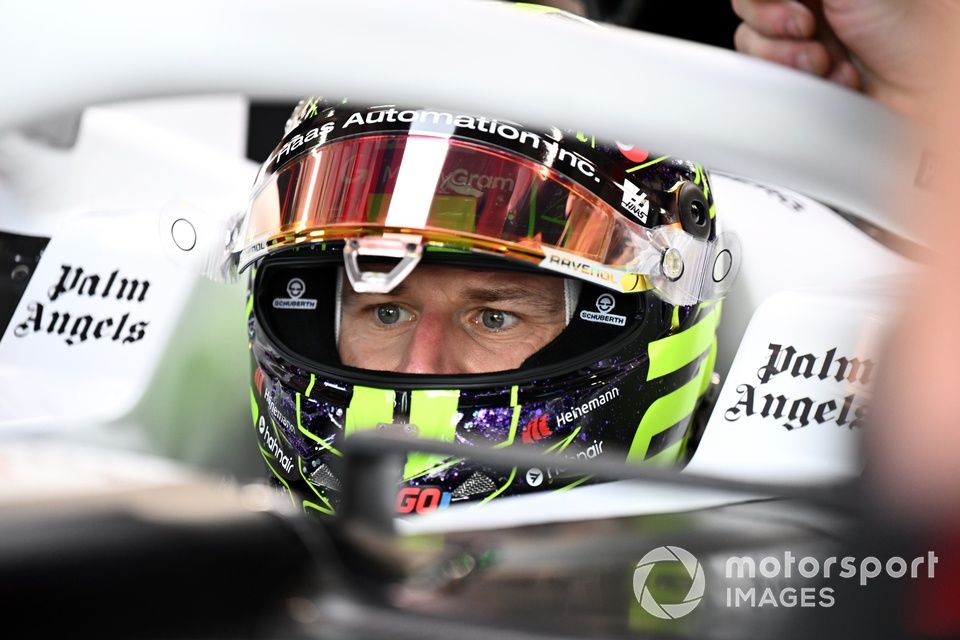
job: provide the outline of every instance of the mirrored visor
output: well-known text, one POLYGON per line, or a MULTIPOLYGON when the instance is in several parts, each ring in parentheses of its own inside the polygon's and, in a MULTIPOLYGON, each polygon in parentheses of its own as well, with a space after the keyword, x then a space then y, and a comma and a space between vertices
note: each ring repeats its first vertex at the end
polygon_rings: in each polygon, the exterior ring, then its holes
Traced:
POLYGON ((587 279, 620 290, 646 290, 657 284, 645 276, 658 274, 664 247, 654 246, 652 231, 632 222, 612 209, 610 205, 545 165, 505 151, 454 138, 429 135, 392 134, 355 137, 326 144, 290 162, 265 181, 252 200, 246 222, 239 236, 240 269, 273 250, 303 242, 320 242, 386 234, 418 236, 431 245, 495 253, 587 279))
POLYGON ((243 248, 309 233, 328 239, 355 237, 378 229, 406 233, 415 232, 430 239, 451 241, 455 237, 465 244, 491 244, 528 255, 540 253, 545 244, 589 259, 614 264, 621 260, 610 251, 616 215, 598 198, 580 189, 547 166, 498 150, 446 137, 381 135, 353 138, 328 144, 286 165, 261 188, 252 204, 243 248))

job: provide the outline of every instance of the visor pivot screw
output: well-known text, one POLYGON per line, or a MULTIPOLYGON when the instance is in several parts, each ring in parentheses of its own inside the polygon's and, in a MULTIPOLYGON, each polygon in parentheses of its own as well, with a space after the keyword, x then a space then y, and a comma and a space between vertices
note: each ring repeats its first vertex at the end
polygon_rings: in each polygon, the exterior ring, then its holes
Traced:
POLYGON ((704 203, 696 200, 691 203, 690 211, 691 209, 691 214, 696 225, 700 226, 704 224, 706 220, 704 203))
POLYGON ((678 249, 672 247, 665 250, 662 257, 661 269, 665 277, 672 281, 675 281, 680 278, 684 270, 684 265, 682 255, 678 249))
POLYGON ((24 280, 28 278, 30 273, 29 267, 25 265, 21 264, 16 266, 15 266, 11 272, 11 280, 16 282, 24 280))

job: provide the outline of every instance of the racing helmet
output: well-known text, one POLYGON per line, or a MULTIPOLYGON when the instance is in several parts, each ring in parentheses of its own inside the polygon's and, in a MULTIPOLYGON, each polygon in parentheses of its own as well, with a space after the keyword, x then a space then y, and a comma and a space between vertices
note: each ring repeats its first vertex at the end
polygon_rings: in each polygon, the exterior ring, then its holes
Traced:
MULTIPOLYGON (((537 447, 558 456, 669 465, 684 461, 697 436, 695 414, 711 383, 722 297, 734 279, 739 259, 736 240, 718 232, 708 173, 698 164, 576 131, 532 127, 506 120, 430 108, 359 104, 313 98, 298 104, 281 141, 261 169, 235 245, 239 270, 248 272, 247 317, 252 368, 250 402, 261 455, 275 478, 305 510, 335 514, 341 490, 339 466, 344 439, 357 431, 397 426, 420 437, 483 447, 537 447), (474 374, 410 374, 346 366, 338 354, 341 289, 388 292, 420 265, 523 271, 566 279, 568 322, 557 337, 512 370, 474 374)), ((536 470, 492 468, 463 459, 411 452, 398 478, 397 511, 403 513, 431 511, 461 501, 487 501, 501 496, 564 489, 587 481, 564 473, 555 462, 536 470)))

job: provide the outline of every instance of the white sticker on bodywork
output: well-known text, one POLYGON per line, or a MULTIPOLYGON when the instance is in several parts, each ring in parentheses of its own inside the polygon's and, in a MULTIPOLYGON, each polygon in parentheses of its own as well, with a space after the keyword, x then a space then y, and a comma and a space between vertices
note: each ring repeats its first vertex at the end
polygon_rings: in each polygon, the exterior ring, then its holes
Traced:
POLYGON ((866 294, 859 295, 804 292, 783 292, 764 302, 752 319, 716 403, 699 448, 688 468, 697 472, 755 480, 812 482, 852 477, 861 471, 859 449, 872 384, 878 373, 878 342, 882 331, 883 301, 866 294))
POLYGON ((78 421, 119 411, 149 389, 148 380, 164 350, 196 276, 175 267, 164 254, 155 230, 156 214, 148 211, 80 215, 64 223, 49 243, 0 342, 0 359, 4 364, 0 400, 5 408, 4 417, 16 424, 21 418, 35 424, 48 420, 78 421))

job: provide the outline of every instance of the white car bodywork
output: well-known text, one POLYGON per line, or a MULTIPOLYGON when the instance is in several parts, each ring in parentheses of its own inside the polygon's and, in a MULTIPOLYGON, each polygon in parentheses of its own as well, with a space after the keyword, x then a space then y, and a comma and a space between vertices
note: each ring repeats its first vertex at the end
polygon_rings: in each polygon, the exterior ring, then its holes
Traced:
MULTIPOLYGON (((7 231, 52 238, 0 343, 0 472, 9 479, 7 500, 81 490, 95 465, 75 466, 76 452, 109 447, 96 474, 113 464, 115 481, 156 482, 138 456, 150 453, 247 477, 256 453, 247 406, 248 366, 241 284, 214 285, 198 274, 200 258, 177 248, 173 223, 185 218, 197 235, 197 249, 217 243, 223 219, 243 209, 256 169, 238 153, 243 133, 243 98, 221 97, 127 107, 113 106, 86 109, 76 146, 55 150, 11 130, 0 141, 0 227, 7 231), (91 319, 84 339, 49 323, 54 311, 91 319), (112 276, 138 292, 118 297, 107 285, 112 276), (226 143, 211 147, 209 127, 215 127, 226 143), (187 125, 171 124, 170 113, 177 113, 187 125), (39 467, 50 473, 25 473, 39 467)), ((740 235, 745 259, 737 284, 725 303, 717 367, 724 387, 689 471, 763 482, 827 482, 859 473, 857 411, 869 393, 864 374, 840 375, 839 358, 876 361, 881 338, 897 307, 890 286, 916 267, 816 201, 797 194, 714 173, 713 184, 721 224, 740 235), (792 362, 776 361, 766 381, 759 372, 770 363, 772 344, 796 349, 792 362), (784 409, 763 411, 766 394, 784 409)), ((816 119, 781 120, 775 111, 753 122, 759 134, 740 138, 748 148, 725 165, 721 152, 735 135, 702 138, 707 157, 728 171, 756 168, 762 176, 804 174, 790 183, 807 187, 881 226, 899 231, 909 228, 868 182, 914 161, 914 156, 879 162, 871 133, 896 121, 860 99, 757 62, 716 51, 719 64, 704 71, 704 52, 655 38, 644 43, 672 60, 663 82, 685 67, 706 83, 705 93, 723 92, 721 68, 736 63, 747 67, 746 93, 763 91, 763 81, 774 82, 773 100, 800 93, 833 107, 840 122, 859 122, 835 154, 815 154, 842 125, 823 123, 816 139, 800 145, 816 119)), ((589 516, 581 505, 592 504, 599 514, 684 510, 744 498, 728 494, 632 486, 628 497, 607 486, 583 487, 561 495, 523 497, 490 504, 483 517, 463 518, 453 508, 410 527, 481 526, 501 509, 509 522, 589 516)), ((631 50, 630 34, 546 24, 533 40, 560 35, 623 54, 631 50)), ((750 115, 728 111, 750 98, 729 95, 690 130, 747 127, 750 115)), ((453 12, 493 23, 490 13, 470 3, 445 3, 435 29, 453 12)), ((663 103, 659 115, 674 123, 703 99, 663 103)), ((362 9, 397 11, 389 2, 364 2, 354 8, 336 2, 325 8, 348 15, 362 9)), ((501 104, 531 97, 507 73, 501 104)), ((166 79, 156 91, 194 88, 180 57, 170 63, 187 77, 182 83, 166 79)), ((629 82, 622 98, 646 113, 653 110, 629 82)), ((616 108, 592 97, 604 133, 616 108)), ((254 2, 256 10, 238 20, 241 32, 271 8, 254 2)), ((696 148, 695 135, 677 131, 679 153, 696 148)), ((282 94, 294 80, 282 73, 265 91, 282 94)), ((0 113, 0 126, 23 120, 22 108, 0 113)), ((217 3, 202 3, 196 20, 213 20, 217 3)), ((136 87, 101 91, 101 96, 148 93, 136 87)), ((570 116, 557 105, 545 105, 542 118, 570 116)), ((126 17, 126 4, 102 2, 100 8, 126 17)), ((330 81, 346 92, 359 84, 340 75, 330 81)), ((649 127, 658 149, 668 128, 649 127)), ((534 23, 525 18, 507 28, 525 32, 534 23)), ((372 73, 372 63, 359 59, 357 73, 372 73)), ((44 55, 36 74, 54 73, 44 55)), ((536 103, 531 98, 517 117, 533 112, 536 103)), ((596 78, 599 87, 615 87, 612 78, 596 78)), ((437 89, 401 93, 407 100, 437 89)), ((55 87, 47 93, 59 97, 69 88, 55 87)), ((98 88, 84 85, 79 101, 98 88)), ((143 33, 146 48, 159 44, 143 33)), ((198 38, 191 26, 186 45, 198 38)))
MULTIPOLYGON (((235 142, 243 136, 242 97, 223 96, 96 108, 86 111, 76 146, 58 151, 14 132, 0 146, 6 160, 3 228, 52 238, 0 343, 0 428, 8 467, 32 468, 25 450, 39 456, 47 441, 63 460, 42 466, 48 473, 30 473, 24 492, 59 482, 76 488, 80 474, 70 471, 67 441, 157 453, 194 464, 250 474, 245 448, 254 453, 245 399, 248 377, 243 284, 214 284, 203 278, 172 242, 170 221, 186 217, 201 232, 220 228, 204 222, 242 209, 256 166, 240 157, 235 142), (218 105, 235 113, 219 148, 191 139, 189 127, 218 105), (49 332, 52 312, 114 320, 95 338, 96 323, 83 336, 71 334, 72 321, 49 332), (119 337, 113 328, 126 314, 129 324, 144 322, 139 339, 127 342, 129 325, 119 337), (121 278, 140 283, 132 298, 113 295, 121 278), (196 115, 183 123, 164 121, 166 113, 193 109, 196 115), (83 277, 100 277, 94 296, 83 277), (105 297, 107 281, 115 271, 113 290, 105 297), (41 328, 36 330, 38 306, 42 308, 41 328)), ((821 373, 829 349, 838 357, 877 361, 876 347, 891 316, 889 285, 911 269, 911 264, 824 206, 794 193, 716 174, 712 180, 721 221, 740 236, 746 258, 734 291, 725 302, 717 370, 725 382, 698 452, 688 468, 699 473, 766 482, 822 482, 856 474, 860 428, 850 424, 869 392, 861 379, 836 381, 834 363, 825 380, 821 373), (813 377, 792 375, 791 366, 762 383, 757 371, 770 364, 771 343, 818 357, 813 377), (816 419, 816 407, 831 400, 837 407, 820 415, 837 416, 849 394, 857 394, 844 423, 816 419), (761 416, 767 392, 788 399, 779 415, 761 416), (789 416, 795 401, 804 397, 814 403, 803 417, 804 403, 789 416), (749 410, 743 385, 755 388, 749 410)), ((583 487, 599 515, 688 508, 744 498, 729 494, 645 488, 583 487)), ((579 496, 523 497, 506 519, 559 518, 579 496)), ((115 450, 101 460, 133 471, 115 450)), ((482 519, 490 525, 504 520, 488 510, 482 519)), ((478 525, 451 512, 445 519, 478 525)), ((87 459, 86 473, 100 474, 87 459)))

